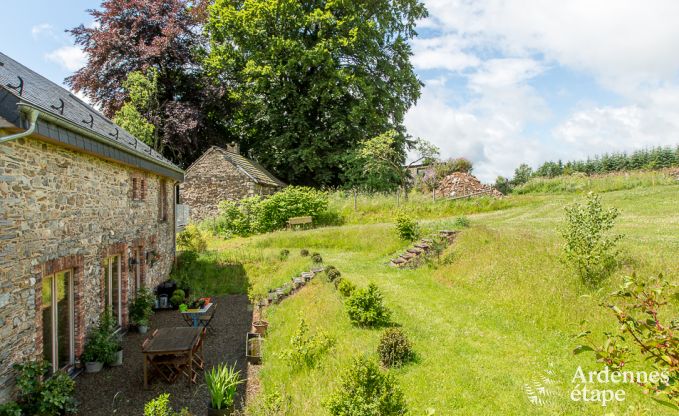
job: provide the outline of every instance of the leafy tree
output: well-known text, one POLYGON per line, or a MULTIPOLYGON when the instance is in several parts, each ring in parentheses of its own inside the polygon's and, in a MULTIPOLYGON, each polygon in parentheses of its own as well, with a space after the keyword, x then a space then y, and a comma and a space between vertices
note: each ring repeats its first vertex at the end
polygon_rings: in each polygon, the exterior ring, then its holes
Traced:
POLYGON ((65 80, 75 91, 81 92, 93 102, 101 107, 106 115, 112 117, 126 104, 134 90, 128 87, 141 79, 136 75, 129 75, 136 71, 146 75, 156 86, 155 95, 158 104, 150 109, 139 107, 131 100, 139 115, 128 105, 118 117, 144 140, 148 139, 148 126, 143 126, 143 119, 154 126, 153 134, 157 143, 155 147, 179 164, 186 165, 211 145, 233 141, 224 125, 231 111, 232 105, 224 85, 206 77, 201 65, 201 51, 207 43, 201 28, 206 16, 207 0, 104 0, 99 10, 88 10, 95 24, 88 26, 81 25, 70 30, 78 46, 82 47, 87 57, 87 64, 65 80), (151 76, 150 70, 155 70, 155 75, 151 76))
POLYGON ((258 160, 287 182, 311 185, 339 185, 346 157, 354 151, 365 137, 372 137, 392 129, 405 141, 403 119, 406 112, 419 98, 421 85, 410 62, 412 53, 408 40, 414 38, 416 21, 428 15, 424 5, 417 0, 391 0, 359 1, 215 0, 210 7, 207 28, 211 48, 205 64, 218 78, 231 83, 235 89, 234 95, 242 105, 236 114, 232 130, 241 138, 242 149, 252 149, 258 160))
POLYGON ((597 285, 610 274, 616 263, 616 243, 623 237, 619 235, 608 235, 610 230, 614 227, 615 221, 619 214, 618 210, 614 208, 604 209, 598 195, 590 192, 584 204, 577 203, 566 208, 566 220, 560 231, 565 241, 563 250, 566 258, 571 264, 584 283, 591 285, 597 285))
POLYGON ((458 158, 452 159, 453 158, 440 162, 434 164, 434 169, 436 173, 436 176, 439 180, 455 172, 470 173, 472 172, 473 166, 472 162, 465 158, 458 158))
POLYGON ((407 198, 410 183, 409 168, 418 163, 429 163, 433 162, 439 153, 439 149, 431 143, 419 138, 409 143, 402 142, 399 138, 399 134, 394 130, 390 130, 371 139, 363 141, 359 150, 359 153, 365 162, 365 168, 366 172, 372 172, 389 170, 398 180, 398 184, 404 191, 404 196, 407 198), (408 144, 416 155, 415 159, 409 164, 404 166, 405 157, 405 148, 408 144))
POLYGON ((515 169, 514 176, 511 182, 513 186, 518 186, 523 184, 527 182, 531 177, 533 173, 532 168, 526 164, 522 164, 517 168, 515 169))
POLYGON ((661 378, 646 378, 635 380, 651 398, 679 411, 679 338, 675 335, 678 328, 676 320, 672 320, 672 312, 669 304, 677 299, 676 286, 670 284, 662 275, 648 279, 643 279, 634 275, 625 279, 619 290, 613 293, 611 301, 602 303, 603 307, 613 312, 619 324, 616 333, 606 332, 602 344, 591 339, 589 329, 577 336, 587 342, 576 347, 573 353, 594 352, 596 360, 615 371, 626 371, 634 357, 632 352, 636 350, 651 363, 661 378))
POLYGON ((510 193, 512 189, 512 187, 510 181, 506 178, 502 176, 498 176, 496 179, 495 184, 495 188, 504 195, 506 195, 510 193))
POLYGON ((128 92, 129 100, 116 113, 113 119, 114 122, 148 145, 161 152, 161 144, 158 139, 155 126, 149 120, 152 116, 158 105, 157 98, 157 71, 151 69, 149 78, 139 71, 131 72, 123 85, 128 92))

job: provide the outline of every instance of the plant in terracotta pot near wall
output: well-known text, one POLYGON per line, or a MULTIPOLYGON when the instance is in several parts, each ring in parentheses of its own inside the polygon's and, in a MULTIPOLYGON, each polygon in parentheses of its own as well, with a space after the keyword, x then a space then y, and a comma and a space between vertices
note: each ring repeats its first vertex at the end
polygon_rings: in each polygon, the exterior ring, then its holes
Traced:
POLYGON ((253 326, 255 331, 255 333, 263 335, 265 334, 269 324, 268 321, 264 320, 264 314, 265 308, 258 301, 257 306, 258 313, 257 314, 257 319, 253 322, 253 326))
POLYGON ((240 378, 240 371, 236 371, 235 364, 230 368, 223 362, 205 373, 205 380, 210 396, 210 401, 208 407, 208 416, 224 416, 231 415, 234 410, 235 397, 238 385, 244 381, 240 378))
POLYGON ((92 332, 85 345, 83 353, 81 356, 81 361, 85 363, 87 373, 95 373, 101 371, 103 365, 113 363, 115 360, 116 351, 117 347, 109 335, 97 329, 92 332))

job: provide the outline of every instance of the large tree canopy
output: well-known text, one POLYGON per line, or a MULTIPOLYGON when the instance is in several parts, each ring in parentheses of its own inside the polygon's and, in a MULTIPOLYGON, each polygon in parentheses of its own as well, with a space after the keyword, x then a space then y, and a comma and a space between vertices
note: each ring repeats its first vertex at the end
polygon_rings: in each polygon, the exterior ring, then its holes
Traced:
MULTIPOLYGON (((225 89, 206 77, 202 70, 202 51, 207 43, 201 28, 206 18, 206 0, 105 0, 99 10, 89 10, 96 24, 87 27, 80 25, 70 31, 87 55, 87 64, 66 81, 75 90, 83 93, 111 117, 121 109, 130 96, 128 76, 136 71, 146 77, 155 76, 155 98, 157 105, 146 109, 139 123, 147 122, 154 125, 154 146, 177 163, 186 165, 210 144, 231 141, 232 137, 227 137, 225 122, 230 106, 225 89)), ((129 105, 122 113, 130 120, 137 116, 129 105)))
POLYGON ((407 41, 416 35, 415 26, 417 20, 426 16, 426 8, 417 0, 383 0, 363 1, 329 0, 216 0, 210 7, 207 29, 210 39, 210 52, 206 62, 212 74, 233 85, 241 105, 234 121, 233 130, 239 137, 243 148, 252 150, 260 161, 285 181, 315 185, 335 185, 340 182, 344 161, 353 154, 363 140, 391 130, 398 132, 401 148, 405 147, 403 119, 407 110, 419 97, 421 85, 410 62, 411 49, 407 41))

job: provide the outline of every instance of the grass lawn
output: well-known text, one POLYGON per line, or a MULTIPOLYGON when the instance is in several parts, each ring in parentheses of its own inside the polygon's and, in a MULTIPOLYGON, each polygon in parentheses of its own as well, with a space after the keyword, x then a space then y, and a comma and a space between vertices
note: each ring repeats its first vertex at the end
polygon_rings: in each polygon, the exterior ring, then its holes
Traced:
MULTIPOLYGON (((570 401, 569 395, 575 384, 570 383, 579 364, 585 371, 597 369, 592 356, 571 354, 577 342, 571 338, 584 319, 595 334, 615 328, 612 315, 598 305, 627 272, 648 275, 661 272, 675 279, 679 274, 679 186, 656 181, 654 186, 608 187, 602 197, 605 204, 621 209, 618 230, 626 235, 622 244, 624 266, 599 292, 584 287, 559 260, 561 242, 557 228, 563 216, 563 206, 582 197, 576 192, 516 195, 499 202, 480 202, 477 208, 471 200, 451 208, 423 207, 416 210, 426 231, 452 227, 455 215, 466 214, 472 224, 441 257, 441 262, 413 270, 395 270, 387 265, 388 259, 408 245, 398 239, 389 222, 396 204, 349 215, 349 223, 364 221, 368 223, 295 232, 284 231, 242 239, 211 240, 211 261, 230 265, 199 281, 209 292, 233 292, 248 287, 255 292, 265 292, 311 266, 309 258, 299 256, 300 248, 321 252, 326 264, 334 264, 344 276, 361 287, 373 282, 379 286, 396 322, 411 337, 418 360, 394 372, 413 415, 425 415, 427 409, 435 409, 436 415, 521 415, 584 414, 647 415, 672 414, 643 395, 634 385, 598 385, 604 389, 625 389, 625 402, 606 405, 570 401), (542 403, 532 404, 525 388, 545 387, 549 393, 542 403), (279 260, 280 249, 291 250, 288 260, 279 260), (228 283, 238 277, 239 284, 228 283)), ((265 395, 277 392, 289 398, 289 415, 325 415, 322 404, 335 385, 339 374, 355 355, 367 355, 376 360, 376 348, 381 330, 353 328, 344 312, 342 300, 332 284, 318 279, 282 303, 266 310, 270 323, 261 375, 265 395), (313 369, 292 371, 280 355, 287 347, 301 317, 305 318, 313 331, 322 329, 335 339, 335 344, 313 369)), ((644 369, 644 363, 629 364, 635 369, 644 369)))

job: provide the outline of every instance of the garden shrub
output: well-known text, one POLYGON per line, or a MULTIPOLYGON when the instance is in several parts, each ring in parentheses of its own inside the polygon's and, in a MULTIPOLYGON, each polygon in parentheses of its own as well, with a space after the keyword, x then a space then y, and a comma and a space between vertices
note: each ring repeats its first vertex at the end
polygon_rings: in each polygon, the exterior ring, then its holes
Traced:
POLYGON ((219 216, 214 222, 215 232, 223 237, 228 238, 234 235, 243 236, 247 236, 264 231, 261 226, 261 206, 263 199, 259 196, 254 196, 235 201, 230 201, 226 200, 219 203, 219 216))
POLYGON ((410 342, 404 332, 397 328, 388 328, 381 336, 378 347, 378 353, 382 364, 387 367, 399 367, 413 359, 414 353, 410 342))
POLYGON ((333 281, 341 276, 341 272, 337 269, 336 268, 332 268, 326 271, 326 276, 328 280, 328 281, 333 282, 333 281))
POLYGON ((578 203, 566 208, 566 218, 561 230, 562 235, 565 240, 564 251, 565 257, 585 284, 597 286, 612 272, 617 264, 617 257, 618 253, 614 248, 623 235, 609 235, 609 231, 615 226, 615 220, 619 215, 618 210, 614 208, 604 209, 599 196, 590 192, 587 196, 584 204, 578 203))
POLYGON ((383 303, 383 297, 375 284, 371 283, 367 289, 355 289, 352 294, 346 301, 347 312, 352 323, 359 326, 372 327, 385 325, 389 323, 391 314, 389 310, 383 303))
POLYGON ((317 264, 319 264, 323 262, 322 256, 318 253, 313 253, 311 256, 312 261, 317 264))
POLYGON ((193 251, 197 253, 205 251, 207 248, 207 243, 202 233, 195 224, 188 224, 184 230, 177 235, 176 242, 178 250, 193 251))
POLYGON ((333 265, 327 265, 324 269, 324 270, 326 274, 329 270, 333 269, 335 269, 337 268, 333 265))
POLYGON ((165 393, 160 395, 156 398, 146 403, 144 407, 144 416, 191 416, 191 414, 187 408, 183 408, 180 412, 175 412, 171 407, 169 401, 170 393, 165 393))
POLYGON ((407 407, 403 393, 397 384, 393 376, 380 370, 377 364, 365 358, 357 358, 342 375, 338 386, 324 404, 332 416, 394 416, 407 414, 407 407))
POLYGON ((305 249, 301 249, 300 252, 300 256, 305 257, 310 255, 309 250, 305 249))
POLYGON ((31 361, 14 365, 14 369, 18 372, 16 383, 18 391, 17 402, 12 402, 0 407, 0 415, 15 416, 28 415, 51 416, 59 416, 67 414, 75 414, 77 410, 76 402, 73 396, 75 389, 75 383, 66 373, 59 371, 47 379, 49 364, 44 361, 31 361), (18 414, 16 409, 20 409, 18 414))
POLYGON ((282 261, 286 260, 289 256, 290 252, 288 249, 282 249, 279 254, 279 259, 282 261))
POLYGON ((463 216, 461 216, 456 218, 453 224, 454 224, 454 226, 462 228, 466 228, 470 226, 470 221, 467 217, 463 216))
POLYGON ((327 193, 310 187, 288 186, 264 200, 259 205, 259 227, 264 232, 271 231, 285 227, 289 218, 303 216, 311 216, 315 220, 319 215, 327 210, 329 201, 327 193))
POLYGON ((354 291, 355 291, 356 287, 353 283, 346 279, 340 278, 335 281, 335 282, 339 281, 336 286, 340 294, 344 297, 350 297, 354 291))
POLYGON ((170 299, 170 301, 173 305, 178 306, 184 302, 186 298, 186 296, 185 291, 181 289, 176 289, 173 293, 170 299))
POLYGON ((409 241, 413 241, 418 238, 420 232, 418 223, 404 212, 400 212, 396 218, 396 227, 399 237, 403 240, 409 241))
POLYGON ((298 368, 302 366, 309 368, 314 367, 318 358, 334 344, 334 341, 321 331, 313 335, 309 334, 309 327, 304 319, 301 317, 296 332, 290 340, 290 348, 284 351, 280 356, 289 363, 291 368, 298 368))

